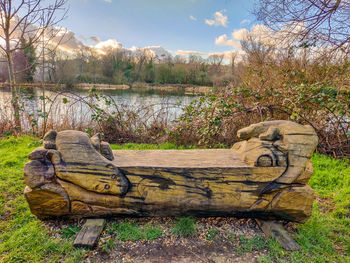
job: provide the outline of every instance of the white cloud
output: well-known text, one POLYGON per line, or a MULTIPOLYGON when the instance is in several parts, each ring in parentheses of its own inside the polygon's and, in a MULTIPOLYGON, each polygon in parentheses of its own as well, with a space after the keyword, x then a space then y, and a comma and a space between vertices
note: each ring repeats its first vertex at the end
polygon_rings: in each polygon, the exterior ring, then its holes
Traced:
POLYGON ((276 44, 278 39, 281 40, 285 41, 286 39, 286 34, 285 36, 279 35, 279 32, 275 33, 274 33, 268 28, 265 25, 259 24, 253 26, 249 32, 247 31, 241 35, 244 38, 251 37, 257 41, 265 45, 274 45, 276 44))
POLYGON ((234 30, 232 34, 232 38, 237 41, 241 41, 245 39, 247 36, 249 32, 246 28, 240 28, 242 29, 234 30))
POLYGON ((161 59, 165 59, 166 58, 171 57, 171 53, 167 50, 165 49, 161 46, 150 46, 142 48, 139 48, 134 46, 135 47, 133 47, 127 50, 131 51, 134 56, 140 56, 141 54, 145 54, 150 57, 161 59))
POLYGON ((241 21, 240 24, 241 26, 245 26, 250 24, 252 22, 248 19, 245 19, 241 21))
POLYGON ((228 39, 226 34, 224 34, 215 39, 215 44, 219 46, 230 46, 238 48, 240 47, 240 43, 239 42, 234 40, 235 39, 228 39))
POLYGON ((205 23, 211 26, 222 26, 226 27, 228 23, 228 17, 222 13, 226 11, 227 10, 221 10, 223 11, 218 11, 214 13, 213 17, 215 18, 213 19, 207 19, 206 18, 205 23))
POLYGON ((197 51, 193 51, 181 50, 177 50, 175 53, 178 55, 195 55, 204 56, 208 54, 206 53, 205 53, 197 51))
POLYGON ((190 14, 189 18, 194 21, 197 21, 197 18, 191 15, 190 14))
POLYGON ((223 52, 212 52, 208 53, 208 56, 212 56, 215 55, 219 56, 223 56, 225 60, 230 60, 232 56, 233 52, 234 51, 225 51, 223 52))
POLYGON ((112 3, 112 0, 103 0, 103 1, 108 3, 112 3))
POLYGON ((53 30, 58 30, 58 32, 55 36, 54 38, 50 39, 50 43, 54 46, 58 44, 59 43, 58 49, 65 52, 72 54, 81 48, 85 46, 84 45, 76 36, 74 32, 61 28, 56 28, 53 30))
POLYGON ((94 46, 93 48, 100 53, 105 53, 111 50, 117 49, 121 49, 122 48, 122 44, 114 39, 109 39, 105 41, 101 41, 94 46))
POLYGON ((250 37, 254 38, 257 41, 262 43, 266 45, 271 45, 275 43, 276 43, 276 41, 277 35, 272 33, 266 26, 259 24, 253 26, 250 31, 245 28, 237 29, 233 31, 230 40, 226 34, 220 36, 215 39, 215 44, 221 46, 231 46, 237 49, 240 49, 241 45, 240 46, 240 41, 242 41, 250 37))

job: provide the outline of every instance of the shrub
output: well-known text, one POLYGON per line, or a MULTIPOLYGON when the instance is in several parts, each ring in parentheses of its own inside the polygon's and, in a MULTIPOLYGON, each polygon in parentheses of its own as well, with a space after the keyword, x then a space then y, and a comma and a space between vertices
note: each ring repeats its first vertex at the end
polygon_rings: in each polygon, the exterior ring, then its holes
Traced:
POLYGON ((224 88, 218 89, 192 102, 185 110, 179 121, 174 138, 180 144, 200 144, 211 146, 221 143, 227 145, 231 145, 237 141, 236 133, 239 129, 258 122, 278 119, 295 121, 299 123, 311 125, 316 131, 319 137, 319 152, 337 157, 350 157, 350 91, 347 87, 350 74, 350 64, 347 60, 341 61, 335 61, 328 57, 316 58, 309 58, 308 63, 301 63, 299 56, 285 56, 282 51, 257 51, 257 53, 247 50, 247 59, 237 67, 236 73, 241 79, 224 88), (264 52, 270 52, 267 56, 264 52))

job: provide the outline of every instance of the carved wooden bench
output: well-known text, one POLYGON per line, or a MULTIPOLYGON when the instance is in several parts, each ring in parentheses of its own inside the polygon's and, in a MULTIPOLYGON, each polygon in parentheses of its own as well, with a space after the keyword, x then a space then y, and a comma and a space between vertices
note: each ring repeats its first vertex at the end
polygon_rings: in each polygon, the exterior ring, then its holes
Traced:
POLYGON ((43 219, 51 217, 99 217, 127 215, 134 216, 173 216, 180 215, 249 217, 267 219, 282 219, 290 221, 304 222, 311 214, 314 193, 307 183, 313 171, 310 158, 318 142, 318 138, 312 127, 300 125, 289 121, 271 121, 252 125, 239 131, 237 136, 244 141, 234 144, 233 149, 182 150, 112 151, 108 143, 101 141, 98 134, 90 138, 86 133, 76 131, 48 132, 44 138, 44 146, 36 149, 29 155, 30 162, 25 165, 24 178, 26 183, 25 196, 33 214, 43 219))

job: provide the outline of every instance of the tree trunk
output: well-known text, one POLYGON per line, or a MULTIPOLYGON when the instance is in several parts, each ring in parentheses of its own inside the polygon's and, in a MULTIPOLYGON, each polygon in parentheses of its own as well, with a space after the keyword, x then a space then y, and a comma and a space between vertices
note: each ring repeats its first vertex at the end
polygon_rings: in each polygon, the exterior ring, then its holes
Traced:
MULTIPOLYGON (((7 52, 7 56, 9 73, 9 80, 12 97, 12 98, 11 102, 14 114, 14 118, 15 126, 14 128, 17 134, 19 132, 22 130, 20 112, 19 99, 19 90, 16 84, 16 79, 14 65, 12 54, 8 47, 7 52)), ((7 45, 10 46, 9 42, 7 45)))

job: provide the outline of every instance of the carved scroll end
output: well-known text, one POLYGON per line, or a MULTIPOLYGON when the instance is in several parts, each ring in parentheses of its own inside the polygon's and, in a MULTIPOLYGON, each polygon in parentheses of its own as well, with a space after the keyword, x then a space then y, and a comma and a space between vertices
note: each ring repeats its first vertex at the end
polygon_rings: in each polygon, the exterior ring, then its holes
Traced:
POLYGON ((55 130, 49 130, 44 136, 43 140, 44 148, 47 149, 57 149, 56 145, 56 141, 57 133, 55 130))
POLYGON ((47 156, 48 150, 43 147, 38 147, 32 151, 29 155, 30 162, 26 163, 24 167, 23 172, 25 183, 29 186, 34 189, 34 188, 39 187, 45 184, 54 182, 55 178, 55 170, 53 165, 50 160, 47 156))
POLYGON ((102 137, 100 133, 98 133, 96 134, 90 138, 91 143, 96 150, 97 151, 102 154, 105 158, 111 161, 115 160, 114 159, 113 153, 109 143, 104 141, 102 141, 102 137))

